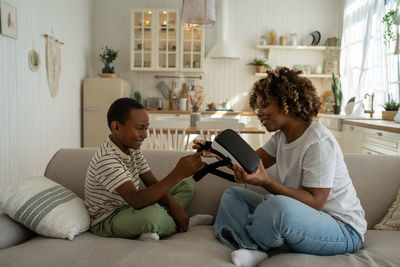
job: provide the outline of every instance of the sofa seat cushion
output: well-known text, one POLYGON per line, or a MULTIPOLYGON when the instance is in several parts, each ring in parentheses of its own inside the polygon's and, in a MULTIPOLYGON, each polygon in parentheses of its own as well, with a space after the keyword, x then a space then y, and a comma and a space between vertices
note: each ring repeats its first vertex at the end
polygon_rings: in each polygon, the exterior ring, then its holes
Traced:
MULTIPOLYGON (((159 241, 142 242, 137 240, 98 237, 88 232, 78 236, 72 241, 38 236, 20 245, 0 250, 0 266, 55 266, 59 267, 66 266, 168 266, 232 266, 230 256, 231 250, 221 244, 214 238, 212 226, 197 226, 191 228, 188 232, 183 234, 179 233, 159 241)), ((398 244, 400 244, 400 232, 394 231, 370 230, 366 234, 366 241, 362 250, 354 254, 331 256, 319 256, 291 253, 285 248, 274 249, 269 252, 270 257, 261 263, 260 266, 345 266, 384 266, 399 266, 400 260, 400 254, 398 250, 398 244)))
POLYGON ((107 267, 112 266, 226 266, 232 266, 230 258, 230 254, 231 250, 221 244, 214 238, 212 226, 198 226, 190 228, 187 233, 179 233, 158 241, 148 241, 144 242, 135 240, 99 237, 87 232, 75 237, 73 241, 38 236, 20 245, 0 250, 0 266, 33 266, 31 267, 54 266, 60 267, 65 266, 94 266, 98 267, 103 266, 107 267))
POLYGON ((365 237, 365 241, 363 249, 354 254, 350 254, 331 256, 316 256, 304 254, 289 253, 287 251, 280 253, 273 252, 276 254, 261 263, 260 266, 264 267, 269 266, 306 266, 310 267, 331 266, 337 266, 368 267, 373 266, 386 267, 384 266, 396 267, 400 265, 400 255, 399 251, 400 237, 400 231, 367 230, 365 237))

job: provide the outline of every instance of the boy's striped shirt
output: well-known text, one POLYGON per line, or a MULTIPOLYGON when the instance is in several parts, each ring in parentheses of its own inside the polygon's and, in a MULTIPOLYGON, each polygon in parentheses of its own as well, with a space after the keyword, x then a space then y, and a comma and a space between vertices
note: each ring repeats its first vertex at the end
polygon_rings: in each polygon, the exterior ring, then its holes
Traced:
POLYGON ((139 175, 150 170, 150 169, 141 151, 130 149, 128 155, 123 153, 108 137, 103 144, 93 156, 88 169, 85 181, 85 204, 89 212, 91 220, 91 226, 95 225, 111 215, 115 210, 128 204, 119 196, 115 189, 127 181, 132 180, 138 190, 140 182, 139 175))

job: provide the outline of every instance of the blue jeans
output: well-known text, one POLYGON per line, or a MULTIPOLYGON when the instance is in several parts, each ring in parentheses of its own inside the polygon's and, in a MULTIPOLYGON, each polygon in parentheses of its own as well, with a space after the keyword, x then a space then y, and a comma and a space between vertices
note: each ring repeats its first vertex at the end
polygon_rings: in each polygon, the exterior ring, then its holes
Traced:
POLYGON ((271 248, 281 246, 284 242, 294 252, 318 255, 332 255, 357 252, 362 246, 362 240, 356 231, 350 226, 332 217, 326 213, 312 208, 292 198, 280 195, 262 195, 241 187, 230 187, 223 194, 216 219, 215 226, 215 236, 225 245, 235 250, 240 248, 269 250, 271 248))

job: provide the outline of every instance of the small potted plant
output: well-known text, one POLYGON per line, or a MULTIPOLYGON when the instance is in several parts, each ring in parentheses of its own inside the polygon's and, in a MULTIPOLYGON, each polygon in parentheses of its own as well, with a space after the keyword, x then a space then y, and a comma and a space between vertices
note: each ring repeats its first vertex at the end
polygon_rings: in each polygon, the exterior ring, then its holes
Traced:
POLYGON ((111 67, 110 64, 118 57, 118 53, 119 51, 107 46, 106 46, 102 48, 102 52, 103 53, 99 54, 100 60, 101 61, 103 62, 105 66, 102 71, 102 73, 115 73, 114 67, 111 67))
POLYGON ((332 91, 334 95, 334 114, 340 114, 342 101, 342 96, 343 98, 341 87, 340 76, 339 76, 336 81, 336 78, 334 73, 332 73, 332 86, 331 84, 332 91))
POLYGON ((388 99, 390 100, 386 102, 381 106, 386 110, 382 111, 382 119, 385 120, 389 120, 393 121, 396 115, 400 108, 400 103, 396 103, 393 99, 388 99))
POLYGON ((252 62, 248 63, 248 65, 251 65, 256 67, 256 72, 259 73, 264 73, 265 71, 265 69, 269 69, 272 67, 265 62, 268 61, 264 58, 254 58, 252 62))

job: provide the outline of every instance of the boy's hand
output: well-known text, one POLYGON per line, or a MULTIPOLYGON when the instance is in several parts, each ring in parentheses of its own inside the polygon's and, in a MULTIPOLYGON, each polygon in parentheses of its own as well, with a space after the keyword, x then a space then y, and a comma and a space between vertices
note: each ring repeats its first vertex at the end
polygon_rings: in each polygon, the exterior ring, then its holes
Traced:
POLYGON ((173 218, 176 224, 179 231, 182 232, 186 232, 188 229, 189 218, 185 211, 180 207, 172 209, 170 209, 170 214, 173 218))
POLYGON ((201 154, 199 153, 194 153, 194 154, 183 157, 179 160, 175 168, 175 169, 182 178, 182 179, 190 176, 196 173, 201 170, 204 166, 204 164, 201 159, 201 154))

